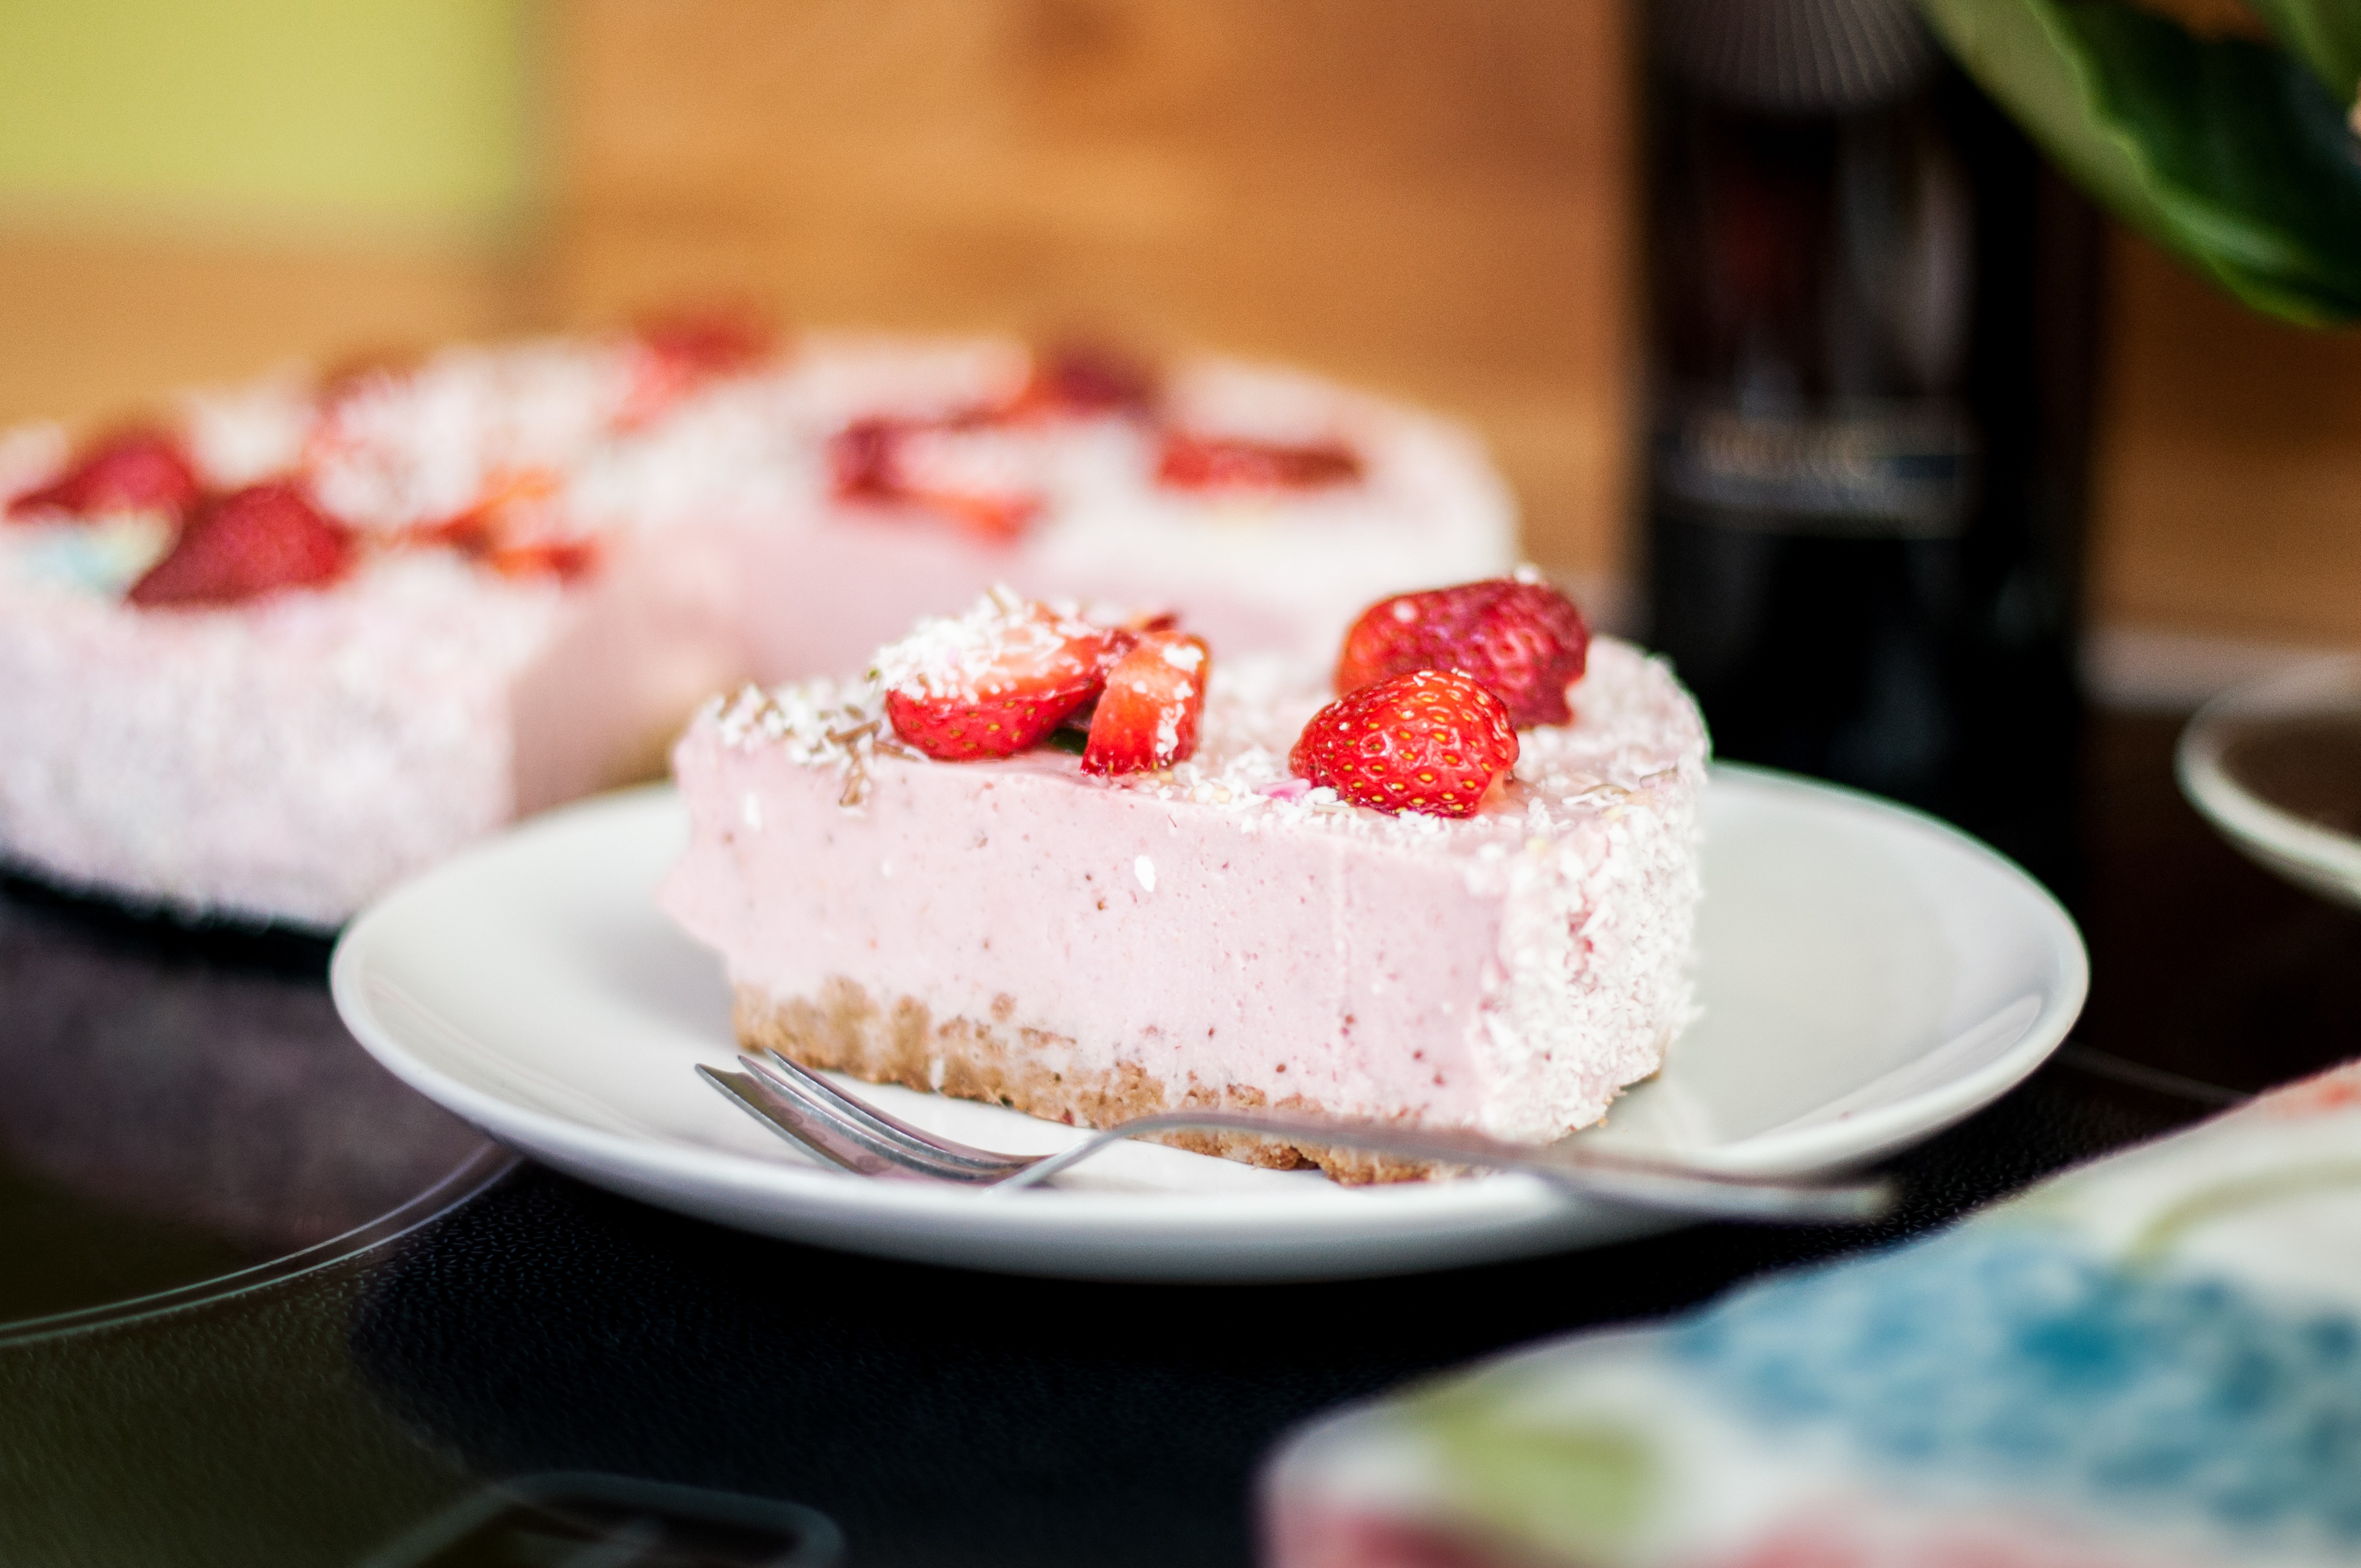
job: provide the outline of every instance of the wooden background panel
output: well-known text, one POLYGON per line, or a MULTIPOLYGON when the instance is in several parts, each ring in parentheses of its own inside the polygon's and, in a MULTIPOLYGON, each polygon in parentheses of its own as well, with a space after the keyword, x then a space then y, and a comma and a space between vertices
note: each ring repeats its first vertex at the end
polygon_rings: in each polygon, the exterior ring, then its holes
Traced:
POLYGON ((532 278, 518 263, 498 255, 187 238, 0 231, 0 425, 40 417, 102 424, 153 409, 176 387, 250 377, 292 363, 330 361, 358 351, 511 334, 533 316, 532 278))
POLYGON ((2095 479, 2092 615, 2098 621, 2302 642, 2361 643, 2361 334, 2309 332, 2271 323, 2246 312, 2144 243, 2121 236, 2110 261, 2110 357, 2105 368, 2095 479))
MULTIPOLYGON (((1196 344, 1294 360, 1393 389, 1477 422, 1527 501, 1532 554, 1557 567, 1610 573, 1627 560, 1635 357, 1626 6, 1603 0, 579 0, 548 10, 558 186, 542 248, 509 258, 438 247, 101 231, 0 230, 0 417, 114 417, 184 381, 247 375, 289 359, 619 316, 679 296, 762 296, 788 321, 1105 334, 1160 349, 1196 344)), ((2361 335, 2301 334, 2253 318, 2135 240, 2120 239, 2112 260, 2091 586, 2097 623, 2283 641, 2361 642, 2361 335)))
POLYGON ((597 321, 667 296, 754 293, 792 321, 1105 334, 1162 350, 1191 345, 1298 361, 1398 391, 1476 422, 1526 499, 1530 549, 1553 565, 1598 572, 1620 563, 1629 481, 1629 115, 1623 7, 1558 0, 587 0, 562 12, 560 198, 554 280, 561 316, 597 321))
MULTIPOLYGON (((790 320, 1056 334, 1093 330, 1160 348, 1202 345, 1299 361, 1403 393, 1473 421, 1526 501, 1530 552, 1550 565, 1597 575, 1629 560, 1635 356, 1629 7, 1602 0, 583 0, 560 13, 561 170, 553 302, 562 318, 599 321, 670 296, 755 294, 790 320)), ((2295 333, 2255 320, 2134 241, 2120 241, 2110 271, 2112 335, 2100 421, 2092 607, 2098 620, 2268 638, 2361 640, 2361 341, 2295 333)))

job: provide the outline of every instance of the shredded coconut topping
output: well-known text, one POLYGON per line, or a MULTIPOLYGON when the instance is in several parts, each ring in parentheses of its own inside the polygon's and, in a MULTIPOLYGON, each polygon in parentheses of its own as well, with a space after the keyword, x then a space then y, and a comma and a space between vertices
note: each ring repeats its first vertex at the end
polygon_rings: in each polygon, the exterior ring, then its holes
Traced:
POLYGON ((881 689, 910 696, 971 701, 1005 693, 1010 685, 1002 673, 1012 668, 1036 668, 1062 653, 1074 640, 1104 637, 1105 629, 1083 618, 1080 608, 1069 601, 1031 602, 1003 585, 994 587, 964 615, 924 620, 909 636, 880 652, 873 677, 881 689))
POLYGON ((929 761, 895 738, 883 708, 883 688, 873 679, 851 683, 812 681, 765 691, 750 684, 732 696, 712 698, 698 721, 714 723, 724 744, 741 751, 778 745, 799 766, 838 768, 843 780, 838 804, 849 810, 858 809, 869 794, 872 760, 880 754, 921 766, 929 761))

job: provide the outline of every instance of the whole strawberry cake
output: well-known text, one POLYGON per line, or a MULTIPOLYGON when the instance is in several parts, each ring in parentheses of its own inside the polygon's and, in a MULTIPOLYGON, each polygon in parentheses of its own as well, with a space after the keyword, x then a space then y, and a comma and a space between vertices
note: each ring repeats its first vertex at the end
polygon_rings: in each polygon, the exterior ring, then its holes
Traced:
POLYGON ((517 815, 660 769, 664 750, 702 695, 748 678, 769 681, 854 664, 922 613, 1005 579, 1027 591, 1156 604, 1235 648, 1320 645, 1371 595, 1444 574, 1499 570, 1512 551, 1513 518, 1501 487, 1468 438, 1428 418, 1301 376, 1206 361, 1156 373, 1103 353, 1038 353, 1002 341, 923 342, 811 335, 789 345, 730 323, 684 322, 619 335, 469 349, 191 395, 170 417, 74 444, 49 426, 0 433, 0 863, 149 905, 331 927, 390 883, 517 815))
MULTIPOLYGON (((992 1102, 1082 1126, 1190 1106, 1268 1107, 1419 1122, 1542 1143, 1600 1118, 1621 1088, 1653 1072, 1687 1014, 1707 737, 1695 706, 1659 660, 1587 631, 1576 608, 1539 582, 1508 577, 1399 596, 1367 610, 1333 669, 1280 652, 1236 656, 1164 615, 1115 619, 1001 591, 883 650, 865 677, 755 688, 708 706, 674 753, 692 840, 661 897, 675 919, 726 957, 741 1039, 818 1067, 992 1102)), ((1421 1174, 1372 1156, 1208 1135, 1194 1146, 1268 1165, 1317 1164, 1344 1180, 1421 1174)))

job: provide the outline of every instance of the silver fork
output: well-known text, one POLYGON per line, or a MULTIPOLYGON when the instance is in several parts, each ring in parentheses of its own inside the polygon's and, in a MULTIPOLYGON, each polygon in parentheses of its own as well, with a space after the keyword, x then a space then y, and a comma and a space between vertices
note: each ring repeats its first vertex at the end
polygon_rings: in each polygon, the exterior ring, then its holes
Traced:
POLYGON ((1859 1223, 1879 1218, 1893 1206, 1892 1184, 1879 1179, 1823 1184, 1728 1173, 1572 1142, 1539 1146, 1510 1144, 1475 1134, 1317 1117, 1211 1109, 1150 1114, 1100 1132, 1055 1155, 1025 1157, 983 1150, 916 1128, 774 1051, 738 1058, 745 1071, 696 1068, 707 1083, 774 1133, 858 1175, 965 1185, 1003 1191, 1034 1186, 1125 1139, 1180 1130, 1235 1132, 1344 1146, 1401 1157, 1532 1174, 1573 1192, 1625 1204, 1702 1217, 1782 1223, 1859 1223))

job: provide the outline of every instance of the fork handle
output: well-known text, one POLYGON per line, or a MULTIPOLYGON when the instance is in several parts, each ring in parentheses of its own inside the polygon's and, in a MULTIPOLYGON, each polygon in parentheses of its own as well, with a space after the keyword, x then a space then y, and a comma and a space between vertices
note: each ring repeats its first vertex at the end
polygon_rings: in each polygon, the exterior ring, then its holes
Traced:
POLYGON ((1335 1122, 1234 1111, 1207 1110, 1154 1113, 1098 1133, 1000 1181, 990 1190, 1004 1191, 1037 1185, 1120 1141, 1174 1131, 1233 1131, 1342 1146, 1419 1159, 1531 1174, 1571 1191, 1642 1207, 1764 1222, 1862 1223, 1889 1212, 1894 1198, 1892 1183, 1882 1179, 1824 1183, 1723 1172, 1577 1146, 1523 1146, 1467 1133, 1345 1121, 1335 1122))

